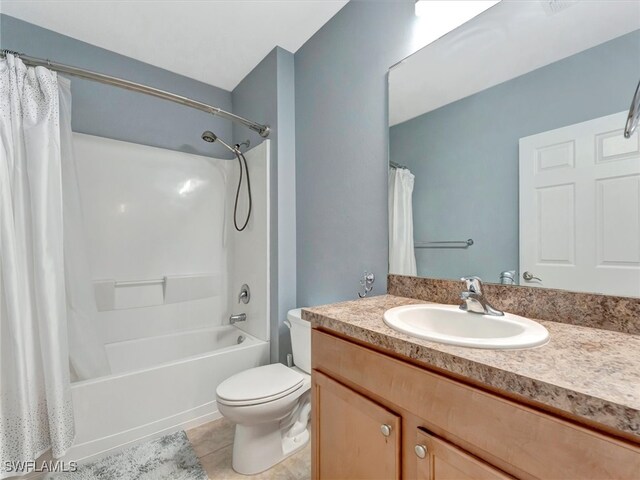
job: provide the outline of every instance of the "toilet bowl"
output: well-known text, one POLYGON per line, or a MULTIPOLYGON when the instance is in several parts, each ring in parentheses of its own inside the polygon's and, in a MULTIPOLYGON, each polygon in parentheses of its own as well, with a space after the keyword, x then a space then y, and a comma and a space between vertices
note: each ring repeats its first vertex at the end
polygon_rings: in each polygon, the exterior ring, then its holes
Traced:
POLYGON ((255 474, 270 468, 305 446, 309 442, 310 392, 311 381, 310 372, 310 323, 301 319, 301 309, 295 309, 288 312, 285 324, 289 327, 292 343, 294 366, 288 367, 279 363, 245 370, 223 381, 216 390, 217 402, 221 414, 236 424, 232 463, 235 471, 244 474, 255 474))

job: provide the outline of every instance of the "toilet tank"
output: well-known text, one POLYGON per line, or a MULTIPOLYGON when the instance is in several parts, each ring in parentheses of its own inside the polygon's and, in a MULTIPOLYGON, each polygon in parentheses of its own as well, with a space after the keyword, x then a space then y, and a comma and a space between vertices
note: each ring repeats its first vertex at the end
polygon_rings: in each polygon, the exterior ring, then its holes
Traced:
POLYGON ((301 318, 301 308, 290 310, 287 314, 287 318, 288 322, 285 322, 289 328, 290 332, 293 355, 293 359, 295 366, 307 373, 311 374, 311 327, 309 322, 301 318))

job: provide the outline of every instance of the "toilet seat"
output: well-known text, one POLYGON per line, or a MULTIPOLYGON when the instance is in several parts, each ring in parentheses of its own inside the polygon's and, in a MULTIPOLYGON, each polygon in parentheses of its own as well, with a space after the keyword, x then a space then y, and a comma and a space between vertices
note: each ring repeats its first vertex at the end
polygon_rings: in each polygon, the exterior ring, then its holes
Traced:
POLYGON ((268 403, 289 395, 302 387, 304 382, 304 375, 279 363, 249 369, 234 375, 221 383, 216 390, 219 403, 231 406, 247 406, 268 403))

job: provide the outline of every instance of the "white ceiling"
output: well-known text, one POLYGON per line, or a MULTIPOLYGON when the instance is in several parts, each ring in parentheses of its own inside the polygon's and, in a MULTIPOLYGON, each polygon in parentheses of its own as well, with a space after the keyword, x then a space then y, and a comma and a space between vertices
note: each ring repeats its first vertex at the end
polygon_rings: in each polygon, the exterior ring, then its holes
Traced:
POLYGON ((493 86, 640 28, 640 2, 633 0, 564 0, 555 2, 532 0, 503 0, 503 1, 394 66, 389 75, 389 125, 395 125, 493 86), (552 4, 569 7, 554 14, 548 14, 544 7, 552 4))
POLYGON ((0 12, 83 41, 198 80, 231 91, 276 45, 294 53, 334 15, 346 4, 347 0, 229 0, 224 1, 204 0, 137 0, 133 1, 101 0, 70 1, 66 0, 0 0, 0 12))

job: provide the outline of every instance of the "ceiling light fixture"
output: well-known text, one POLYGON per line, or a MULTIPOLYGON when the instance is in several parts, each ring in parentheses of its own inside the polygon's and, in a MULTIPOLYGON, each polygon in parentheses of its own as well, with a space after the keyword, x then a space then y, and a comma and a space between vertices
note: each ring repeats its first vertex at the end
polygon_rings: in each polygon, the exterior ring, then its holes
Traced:
POLYGON ((415 4, 415 15, 420 17, 420 28, 429 32, 429 37, 434 40, 453 30, 486 10, 499 2, 500 0, 487 1, 483 0, 418 0, 415 4))

